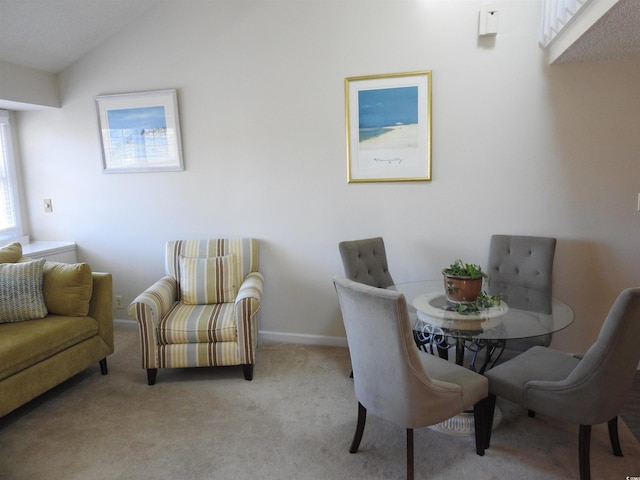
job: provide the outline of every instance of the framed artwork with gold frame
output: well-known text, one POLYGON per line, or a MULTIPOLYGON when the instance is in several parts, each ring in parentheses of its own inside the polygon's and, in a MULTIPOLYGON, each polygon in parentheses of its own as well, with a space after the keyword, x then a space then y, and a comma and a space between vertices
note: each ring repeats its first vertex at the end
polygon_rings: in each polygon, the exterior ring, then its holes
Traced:
POLYGON ((370 182, 431 181, 431 71, 417 71, 413 72, 352 77, 345 78, 345 86, 347 162, 347 183, 370 182))

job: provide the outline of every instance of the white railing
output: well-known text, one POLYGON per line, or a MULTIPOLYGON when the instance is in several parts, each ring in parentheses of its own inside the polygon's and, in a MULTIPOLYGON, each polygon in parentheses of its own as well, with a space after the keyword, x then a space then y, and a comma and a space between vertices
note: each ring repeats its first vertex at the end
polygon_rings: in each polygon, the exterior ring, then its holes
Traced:
POLYGON ((542 9, 541 24, 539 42, 542 47, 547 47, 553 41, 556 36, 572 19, 579 11, 583 6, 595 0, 542 0, 542 9))

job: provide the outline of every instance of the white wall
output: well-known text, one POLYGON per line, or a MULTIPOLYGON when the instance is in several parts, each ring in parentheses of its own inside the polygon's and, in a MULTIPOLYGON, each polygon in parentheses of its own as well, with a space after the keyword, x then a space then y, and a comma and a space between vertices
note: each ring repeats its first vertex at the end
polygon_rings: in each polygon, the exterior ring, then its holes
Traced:
MULTIPOLYGON (((261 268, 267 279, 260 330, 322 337, 340 337, 344 335, 331 277, 343 272, 336 244, 341 240, 383 235, 395 281, 435 278, 443 266, 458 258, 485 264, 490 234, 507 233, 557 236, 554 293, 575 307, 577 323, 554 337, 555 347, 582 352, 594 339, 611 302, 622 288, 640 284, 637 195, 640 190, 639 152, 640 148, 640 61, 546 66, 544 54, 537 45, 538 1, 499 1, 500 29, 495 40, 477 39, 479 1, 183 1, 171 0, 160 5, 60 75, 62 110, 21 113, 19 124, 33 238, 40 240, 76 240, 80 258, 114 275, 114 293, 123 295, 126 303, 163 274, 163 249, 166 239, 243 235, 261 238, 261 268), (346 76, 412 71, 433 70, 433 182, 424 183, 346 184, 343 81, 346 76), (95 95, 178 88, 186 171, 170 173, 103 175, 94 100, 95 95), (54 213, 43 213, 42 198, 52 198, 54 213)), ((126 318, 125 310, 116 310, 117 317, 126 318)))

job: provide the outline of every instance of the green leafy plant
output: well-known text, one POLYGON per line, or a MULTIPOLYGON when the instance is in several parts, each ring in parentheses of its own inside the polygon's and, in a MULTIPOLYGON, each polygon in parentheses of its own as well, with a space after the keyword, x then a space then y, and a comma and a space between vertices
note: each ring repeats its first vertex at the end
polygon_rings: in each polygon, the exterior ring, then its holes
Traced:
POLYGON ((476 313, 480 313, 484 310, 497 306, 501 304, 501 295, 490 296, 485 291, 481 291, 476 301, 469 303, 449 304, 446 308, 446 310, 456 312, 463 315, 476 313))
POLYGON ((443 269, 442 274, 460 277, 464 277, 479 278, 477 277, 487 278, 486 272, 485 274, 479 265, 465 263, 458 259, 447 268, 443 269))
MULTIPOLYGON (((449 305, 448 310, 455 311, 461 314, 468 314, 477 313, 494 306, 500 305, 501 301, 501 295, 490 296, 482 289, 478 295, 476 300, 471 302, 465 302, 453 303, 449 305)), ((446 276, 467 278, 472 279, 485 279, 489 276, 483 271, 479 265, 475 264, 464 263, 462 260, 458 259, 448 267, 441 272, 446 276)), ((446 280, 445 287, 448 294, 453 294, 457 293, 458 289, 451 280, 446 280)))

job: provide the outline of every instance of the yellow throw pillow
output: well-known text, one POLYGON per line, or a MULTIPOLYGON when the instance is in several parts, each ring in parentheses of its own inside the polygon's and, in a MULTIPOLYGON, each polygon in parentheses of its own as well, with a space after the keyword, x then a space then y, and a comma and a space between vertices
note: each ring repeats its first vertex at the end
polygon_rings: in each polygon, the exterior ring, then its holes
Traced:
POLYGON ((1 248, 0 249, 0 263, 16 263, 23 256, 22 249, 22 245, 16 241, 1 248))
POLYGON ((47 261, 44 266, 43 275, 43 290, 44 300, 50 314, 54 314, 70 316, 86 316, 89 311, 89 305, 92 294, 93 282, 91 267, 86 263, 69 264, 47 261))
POLYGON ((236 259, 235 254, 215 257, 201 258, 179 256, 181 299, 183 303, 199 305, 234 302, 237 295, 238 284, 235 265, 236 259))

